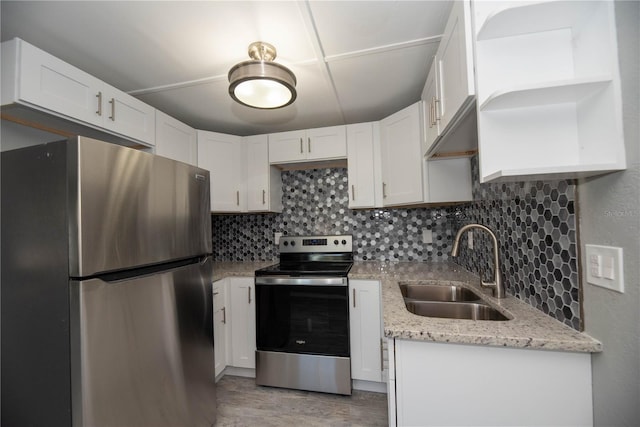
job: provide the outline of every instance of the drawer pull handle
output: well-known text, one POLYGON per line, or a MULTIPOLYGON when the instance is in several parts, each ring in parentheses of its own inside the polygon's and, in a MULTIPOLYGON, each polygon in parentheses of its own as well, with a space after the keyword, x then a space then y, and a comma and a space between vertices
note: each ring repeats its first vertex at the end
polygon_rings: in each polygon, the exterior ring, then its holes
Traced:
POLYGON ((96 95, 97 101, 97 109, 96 113, 98 116, 102 116, 102 93, 101 91, 96 95))
POLYGON ((111 116, 108 118, 111 119, 113 121, 115 121, 115 100, 114 98, 110 98, 112 99, 108 102, 111 104, 111 116))

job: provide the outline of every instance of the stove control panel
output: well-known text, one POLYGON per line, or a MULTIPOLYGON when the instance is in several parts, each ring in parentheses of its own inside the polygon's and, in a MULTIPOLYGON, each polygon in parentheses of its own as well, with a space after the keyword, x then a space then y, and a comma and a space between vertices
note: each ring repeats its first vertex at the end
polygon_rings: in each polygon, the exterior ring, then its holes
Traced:
POLYGON ((329 236, 281 236, 278 250, 282 253, 292 253, 296 252, 303 253, 319 252, 323 253, 340 252, 353 252, 352 235, 331 235, 329 236))

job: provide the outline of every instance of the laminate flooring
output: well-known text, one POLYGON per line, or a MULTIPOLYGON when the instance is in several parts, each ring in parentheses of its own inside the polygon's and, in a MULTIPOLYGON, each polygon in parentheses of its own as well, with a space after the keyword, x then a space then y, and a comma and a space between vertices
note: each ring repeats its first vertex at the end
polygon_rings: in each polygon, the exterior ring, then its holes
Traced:
POLYGON ((217 384, 217 419, 215 427, 246 427, 257 426, 261 427, 278 426, 332 427, 353 426, 387 426, 387 395, 385 394, 354 390, 352 396, 346 396, 269 387, 257 386, 254 379, 231 376, 224 376, 217 384))

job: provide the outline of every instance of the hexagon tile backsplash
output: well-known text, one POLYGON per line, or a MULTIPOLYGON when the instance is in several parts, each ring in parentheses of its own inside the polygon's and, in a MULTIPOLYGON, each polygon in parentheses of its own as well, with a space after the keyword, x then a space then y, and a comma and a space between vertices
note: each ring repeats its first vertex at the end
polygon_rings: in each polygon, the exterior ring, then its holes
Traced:
MULTIPOLYGON (((274 240, 275 231, 290 235, 311 234, 352 234, 354 241, 354 259, 362 261, 448 261, 454 234, 461 225, 472 222, 481 223, 494 230, 499 242, 499 255, 508 293, 512 294, 575 329, 581 330, 580 297, 578 284, 575 201, 576 186, 571 181, 525 182, 502 184, 480 184, 478 180, 478 164, 476 156, 471 161, 474 180, 474 202, 446 208, 373 209, 353 210, 348 208, 347 170, 343 168, 318 169, 282 172, 284 210, 278 214, 212 215, 214 257, 216 261, 276 261, 278 253, 274 240), (422 243, 422 231, 425 227, 433 232, 433 243, 422 243)), ((467 238, 463 237, 460 257, 452 259, 469 270, 490 278, 492 274, 492 250, 490 240, 482 231, 474 230, 474 250, 468 249, 467 238)))
MULTIPOLYGON (((479 184, 477 156, 471 162, 474 180, 473 189, 474 202, 465 206, 463 218, 456 218, 453 222, 454 231, 468 223, 481 223, 494 231, 498 240, 501 269, 508 292, 562 322, 578 330, 582 330, 580 295, 578 275, 578 255, 576 217, 576 184, 571 180, 479 184)), ((487 233, 474 229, 473 250, 469 249, 466 234, 461 241, 460 257, 453 260, 468 270, 482 275, 484 280, 491 280, 493 273, 492 244, 487 233)))

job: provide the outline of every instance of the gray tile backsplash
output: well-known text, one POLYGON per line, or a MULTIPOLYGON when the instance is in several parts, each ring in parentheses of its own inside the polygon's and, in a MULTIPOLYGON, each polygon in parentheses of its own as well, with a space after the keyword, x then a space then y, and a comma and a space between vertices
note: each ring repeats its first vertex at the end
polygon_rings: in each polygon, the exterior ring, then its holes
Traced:
MULTIPOLYGON (((479 184, 477 155, 471 160, 474 202, 465 206, 464 217, 452 220, 454 230, 467 223, 481 223, 494 231, 498 240, 502 276, 505 280, 508 293, 513 295, 577 330, 581 330, 581 309, 577 259, 576 193, 578 189, 572 180, 479 184)), ((492 244, 487 234, 474 229, 473 250, 468 249, 467 235, 463 236, 460 255, 455 261, 468 270, 482 275, 485 281, 492 280, 493 273, 492 244)))
POLYGON ((376 209, 352 210, 348 208, 347 170, 343 168, 332 168, 282 172, 284 209, 282 213, 272 214, 214 215, 212 220, 215 260, 226 261, 277 260, 277 249, 274 243, 274 232, 282 232, 287 235, 316 234, 352 234, 354 238, 354 256, 356 260, 403 261, 440 261, 448 259, 452 238, 451 225, 447 215, 454 215, 456 210, 418 208, 408 209, 376 209), (422 229, 431 229, 434 243, 422 244, 422 229))
MULTIPOLYGON (((576 187, 572 181, 528 182, 501 184, 480 184, 478 180, 478 164, 475 156, 471 161, 474 180, 474 202, 445 208, 374 209, 352 210, 348 208, 347 170, 343 168, 318 169, 282 172, 284 209, 280 214, 212 215, 213 241, 215 261, 277 261, 277 249, 274 243, 274 232, 281 232, 287 235, 314 234, 353 234, 355 260, 402 261, 448 261, 454 233, 463 224, 474 222, 483 224, 494 230, 498 238, 502 272, 509 293, 576 329, 581 329, 580 298, 578 283, 575 201, 576 187), (433 243, 422 243, 423 229, 431 230, 433 243)), ((488 280, 492 274, 492 252, 490 240, 477 229, 474 233, 474 250, 469 250, 464 235, 459 258, 452 259, 469 270, 481 274, 488 280)))

